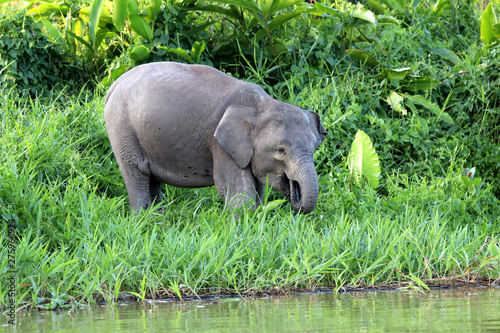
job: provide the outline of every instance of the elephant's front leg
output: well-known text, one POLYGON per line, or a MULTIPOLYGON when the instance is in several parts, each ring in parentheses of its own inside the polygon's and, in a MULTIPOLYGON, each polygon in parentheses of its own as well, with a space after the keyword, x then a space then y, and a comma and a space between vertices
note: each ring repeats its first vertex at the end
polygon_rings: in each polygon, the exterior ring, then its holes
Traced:
POLYGON ((214 181, 219 194, 225 201, 230 210, 233 210, 244 205, 249 202, 251 202, 250 210, 256 209, 260 204, 260 199, 258 194, 260 187, 259 183, 252 173, 250 166, 243 169, 239 167, 229 154, 224 151, 223 153, 214 156, 214 168, 213 172, 214 176, 214 181))

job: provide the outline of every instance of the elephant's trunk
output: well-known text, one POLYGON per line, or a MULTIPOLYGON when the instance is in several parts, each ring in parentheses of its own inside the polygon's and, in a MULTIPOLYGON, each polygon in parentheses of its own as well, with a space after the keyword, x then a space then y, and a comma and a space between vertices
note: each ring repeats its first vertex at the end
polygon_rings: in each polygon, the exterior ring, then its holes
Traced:
POLYGON ((306 214, 312 211, 315 207, 317 203, 319 192, 319 187, 317 174, 313 162, 307 162, 300 165, 294 173, 287 174, 290 184, 290 200, 293 210, 306 214))

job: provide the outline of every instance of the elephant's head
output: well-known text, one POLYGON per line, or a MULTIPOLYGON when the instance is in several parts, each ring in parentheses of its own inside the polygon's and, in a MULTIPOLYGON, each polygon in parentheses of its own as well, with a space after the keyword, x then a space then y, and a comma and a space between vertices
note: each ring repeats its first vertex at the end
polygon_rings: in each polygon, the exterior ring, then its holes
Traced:
POLYGON ((214 135, 221 145, 234 159, 241 168, 245 168, 250 164, 255 177, 264 185, 267 180, 271 186, 284 194, 291 203, 294 210, 298 212, 308 213, 313 210, 317 202, 319 190, 318 179, 313 160, 314 151, 321 143, 325 137, 326 132, 321 123, 317 113, 310 111, 304 111, 295 106, 270 99, 260 111, 250 107, 236 106, 228 107, 214 135))

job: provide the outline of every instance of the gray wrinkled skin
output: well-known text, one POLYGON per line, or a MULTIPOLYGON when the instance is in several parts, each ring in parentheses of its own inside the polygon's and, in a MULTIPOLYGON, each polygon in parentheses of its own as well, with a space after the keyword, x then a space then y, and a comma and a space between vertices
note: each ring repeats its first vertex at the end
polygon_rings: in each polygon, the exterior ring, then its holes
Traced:
POLYGON ((272 187, 283 193, 290 201, 295 211, 307 213, 314 209, 318 198, 318 180, 313 161, 313 153, 323 140, 326 133, 317 114, 271 98, 262 88, 254 84, 238 80, 208 66, 163 62, 141 65, 122 75, 111 87, 107 95, 104 115, 109 138, 127 189, 131 207, 135 210, 145 209, 155 201, 159 201, 161 183, 187 188, 216 186, 219 193, 233 209, 249 201, 258 207, 266 179, 272 187))

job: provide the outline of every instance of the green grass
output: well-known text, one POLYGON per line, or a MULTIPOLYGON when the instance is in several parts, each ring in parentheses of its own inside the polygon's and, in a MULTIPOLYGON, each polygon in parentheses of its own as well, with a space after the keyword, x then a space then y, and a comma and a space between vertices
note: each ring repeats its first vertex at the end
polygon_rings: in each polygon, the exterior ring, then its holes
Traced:
MULTIPOLYGON (((277 193, 268 193, 267 209, 260 209, 254 213, 243 210, 240 218, 234 218, 224 207, 214 188, 196 189, 164 188, 164 202, 138 216, 131 213, 122 180, 108 141, 103 119, 103 93, 90 94, 84 91, 76 96, 56 95, 52 99, 38 100, 22 99, 7 91, 0 98, 0 172, 1 244, 8 243, 7 220, 17 221, 19 237, 16 252, 17 284, 17 306, 64 307, 73 302, 114 301, 132 296, 138 299, 161 297, 231 293, 285 292, 323 288, 414 285, 423 288, 433 285, 452 285, 456 283, 491 283, 500 277, 500 233, 498 200, 491 194, 489 185, 484 183, 471 191, 464 188, 459 179, 462 163, 451 150, 443 175, 406 176, 385 170, 379 190, 349 188, 349 176, 343 161, 351 142, 335 143, 339 125, 331 125, 346 112, 356 113, 355 108, 341 112, 341 102, 353 94, 349 88, 340 88, 329 96, 323 80, 317 85, 305 88, 297 95, 290 93, 292 102, 308 108, 322 110, 329 136, 316 155, 320 177, 321 194, 317 208, 309 215, 295 215, 287 202, 273 209, 277 193)), ((2 259, 0 285, 7 286, 7 261, 2 259)), ((0 305, 7 305, 7 290, 1 289, 0 305)), ((7 246, 1 246, 0 257, 7 258, 7 246)))

